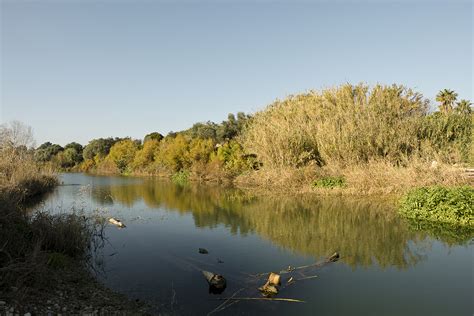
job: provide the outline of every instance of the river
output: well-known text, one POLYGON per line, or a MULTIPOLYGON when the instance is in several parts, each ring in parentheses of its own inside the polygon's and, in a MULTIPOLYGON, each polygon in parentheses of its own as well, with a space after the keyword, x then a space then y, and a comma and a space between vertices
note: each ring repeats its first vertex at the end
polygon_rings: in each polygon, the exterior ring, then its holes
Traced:
POLYGON ((282 289, 276 297, 299 299, 306 303, 297 303, 262 301, 240 301, 215 314, 240 315, 473 315, 473 237, 440 232, 439 230, 423 231, 399 218, 390 203, 368 199, 319 198, 315 196, 257 196, 236 189, 199 185, 179 186, 166 181, 150 178, 96 176, 70 173, 59 176, 63 184, 47 197, 39 208, 51 212, 81 211, 119 218, 128 226, 124 230, 108 224, 105 229, 107 240, 104 247, 98 250, 94 260, 98 280, 107 286, 134 299, 147 300, 160 312, 181 315, 205 315, 224 302, 215 299, 229 296, 243 288, 236 296, 262 297, 255 288, 264 283, 257 284, 247 275, 269 271, 276 271, 311 264, 322 260, 336 251, 340 253, 342 260, 321 267, 304 270, 302 274, 293 273, 296 279, 317 275, 317 277, 298 281, 282 289), (200 270, 206 270, 221 274, 227 279, 227 287, 222 294, 212 294, 200 270), (208 250, 208 254, 198 253, 199 247, 208 250))

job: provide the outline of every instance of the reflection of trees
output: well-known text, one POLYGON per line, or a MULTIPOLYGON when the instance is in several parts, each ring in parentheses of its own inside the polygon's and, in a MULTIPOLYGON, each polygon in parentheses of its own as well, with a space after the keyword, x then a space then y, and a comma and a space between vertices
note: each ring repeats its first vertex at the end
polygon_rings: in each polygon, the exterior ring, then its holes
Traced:
POLYGON ((383 203, 342 199, 338 198, 326 199, 319 199, 309 196, 287 197, 252 197, 238 190, 207 186, 177 186, 171 183, 148 179, 139 183, 115 185, 108 187, 100 187, 100 194, 91 195, 103 204, 106 194, 110 195, 114 201, 131 207, 136 202, 142 200, 151 208, 164 208, 181 213, 191 213, 197 227, 215 227, 220 224, 228 227, 231 232, 244 234, 254 232, 286 249, 302 254, 317 257, 324 256, 336 250, 346 257, 344 261, 353 266, 369 266, 376 263, 383 267, 393 266, 404 268, 414 264, 420 260, 413 247, 407 247, 410 240, 420 245, 422 234, 411 229, 397 217, 394 211, 385 209, 383 203))

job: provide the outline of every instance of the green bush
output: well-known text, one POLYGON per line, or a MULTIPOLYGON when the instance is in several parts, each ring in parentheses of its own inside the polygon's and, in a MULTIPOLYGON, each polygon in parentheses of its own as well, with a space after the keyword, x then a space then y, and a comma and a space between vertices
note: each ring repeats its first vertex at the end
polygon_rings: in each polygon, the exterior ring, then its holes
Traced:
POLYGON ((322 188, 328 188, 345 187, 346 183, 344 177, 323 177, 313 182, 313 187, 322 188))
POLYGON ((399 211, 399 213, 408 218, 419 221, 428 221, 446 223, 458 226, 474 226, 474 188, 469 186, 449 187, 433 186, 414 189, 406 194, 401 201, 399 211))
POLYGON ((189 176, 189 172, 185 170, 180 170, 180 171, 172 175, 172 180, 175 184, 182 185, 186 185, 188 182, 189 176))

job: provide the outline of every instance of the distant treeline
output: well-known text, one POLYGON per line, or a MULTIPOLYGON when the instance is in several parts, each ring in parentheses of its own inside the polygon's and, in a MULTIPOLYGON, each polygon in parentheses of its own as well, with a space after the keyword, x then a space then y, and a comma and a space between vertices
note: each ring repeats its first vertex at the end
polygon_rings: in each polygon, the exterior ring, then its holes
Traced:
POLYGON ((203 180, 229 179, 255 169, 267 169, 337 166, 341 168, 381 161, 397 166, 408 166, 413 160, 430 162, 434 160, 441 163, 474 163, 472 140, 473 130, 473 113, 470 101, 457 99, 455 91, 444 89, 437 96, 439 111, 430 112, 430 102, 419 93, 400 85, 378 85, 371 87, 364 84, 354 85, 346 84, 335 88, 289 96, 285 99, 276 101, 265 109, 253 115, 241 113, 228 115, 228 119, 219 124, 211 122, 194 124, 190 129, 178 132, 172 132, 165 136, 155 132, 146 135, 143 140, 127 138, 105 138, 93 139, 84 147, 77 143, 71 143, 63 147, 47 142, 35 149, 34 155, 36 160, 60 169, 105 173, 128 174, 174 175, 179 178, 191 178, 203 180))
POLYGON ((143 140, 127 138, 100 138, 91 140, 86 146, 73 142, 63 147, 57 144, 46 142, 35 149, 34 158, 39 162, 50 164, 57 169, 104 173, 133 174, 168 175, 179 173, 194 176, 198 176, 202 179, 212 177, 231 177, 257 166, 255 156, 246 154, 238 138, 251 119, 250 115, 240 112, 236 115, 229 114, 228 119, 218 124, 213 122, 197 123, 187 130, 169 133, 165 136, 157 132, 146 134, 143 140))

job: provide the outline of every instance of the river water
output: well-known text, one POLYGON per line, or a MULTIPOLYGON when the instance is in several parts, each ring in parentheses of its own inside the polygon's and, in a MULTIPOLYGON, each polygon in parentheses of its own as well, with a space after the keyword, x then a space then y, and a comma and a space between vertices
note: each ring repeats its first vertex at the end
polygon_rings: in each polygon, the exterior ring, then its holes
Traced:
POLYGON ((192 315, 205 315, 224 302, 215 299, 228 297, 240 290, 235 297, 262 297, 256 288, 264 283, 264 279, 256 280, 248 275, 313 264, 338 251, 342 258, 338 262, 282 275, 283 285, 290 275, 297 279, 316 277, 298 281, 281 289, 276 297, 299 299, 306 303, 296 303, 265 301, 240 301, 214 314, 229 315, 473 315, 473 254, 474 244, 470 235, 436 229, 422 230, 398 217, 389 202, 357 199, 327 198, 322 199, 314 196, 255 196, 248 192, 214 186, 178 186, 166 181, 150 178, 95 176, 80 174, 62 174, 62 183, 39 207, 51 212, 69 212, 73 209, 119 218, 128 226, 122 230, 110 224, 104 229, 107 240, 94 259, 98 279, 109 287, 134 299, 146 300, 163 314, 192 315), (212 294, 200 270, 222 274, 227 280, 227 287, 222 294, 212 294), (208 250, 208 254, 198 253, 199 247, 208 250))

